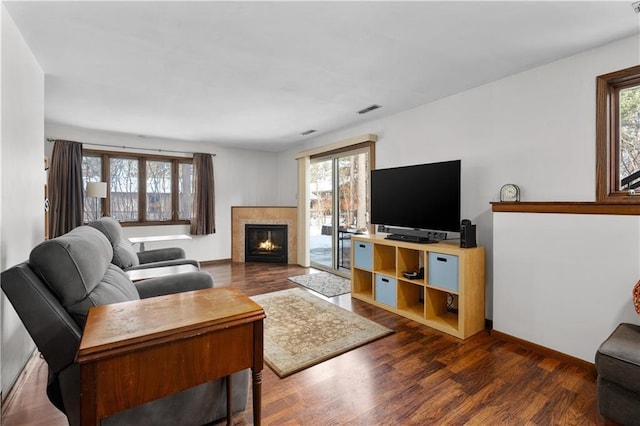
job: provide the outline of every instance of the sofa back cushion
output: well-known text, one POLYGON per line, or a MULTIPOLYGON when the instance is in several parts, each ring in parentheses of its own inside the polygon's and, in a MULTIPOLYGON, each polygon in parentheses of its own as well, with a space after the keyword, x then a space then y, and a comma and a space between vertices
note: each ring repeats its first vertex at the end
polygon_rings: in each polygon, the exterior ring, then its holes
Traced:
POLYGON ((131 244, 126 240, 122 238, 122 228, 119 222, 112 218, 106 216, 91 222, 90 221, 89 226, 99 230, 105 235, 110 242, 113 250, 113 257, 111 262, 117 266, 125 270, 131 267, 139 265, 139 259, 131 244))
POLYGON ((133 283, 122 270, 111 263, 112 253, 111 245, 104 235, 95 229, 85 226, 81 226, 62 236, 42 242, 32 250, 29 260, 30 266, 48 286, 56 296, 62 305, 71 315, 82 329, 90 307, 139 299, 139 295, 133 283))

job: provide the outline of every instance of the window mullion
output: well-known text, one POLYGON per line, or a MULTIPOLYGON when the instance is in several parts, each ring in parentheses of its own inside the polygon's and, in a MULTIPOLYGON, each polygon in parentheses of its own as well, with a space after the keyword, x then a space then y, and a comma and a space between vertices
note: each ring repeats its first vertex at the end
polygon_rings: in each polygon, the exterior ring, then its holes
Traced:
POLYGON ((102 181, 107 183, 107 191, 106 198, 101 200, 102 206, 103 215, 107 216, 111 216, 111 209, 110 202, 111 198, 110 189, 111 185, 110 166, 110 156, 107 154, 103 154, 102 157, 101 171, 102 181))
POLYGON ((172 208, 172 221, 176 222, 179 220, 179 216, 178 212, 179 208, 179 188, 178 184, 179 168, 179 160, 172 160, 171 185, 172 196, 171 200, 172 208))
POLYGON ((138 194, 138 202, 139 206, 138 219, 139 222, 147 222, 146 213, 147 206, 146 199, 147 201, 146 178, 147 174, 146 169, 146 158, 140 156, 139 161, 139 178, 138 185, 139 189, 138 194))

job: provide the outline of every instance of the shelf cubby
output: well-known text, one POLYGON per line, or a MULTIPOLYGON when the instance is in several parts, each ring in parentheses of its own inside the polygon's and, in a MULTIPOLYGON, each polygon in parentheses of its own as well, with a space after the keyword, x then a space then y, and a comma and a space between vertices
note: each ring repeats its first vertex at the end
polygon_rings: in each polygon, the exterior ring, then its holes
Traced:
POLYGON ((413 318, 415 317, 420 318, 424 318, 425 314, 424 295, 425 289, 423 285, 415 282, 398 279, 398 289, 397 306, 398 310, 406 314, 407 317, 413 318))
POLYGON ((352 295, 357 296, 364 298, 373 299, 373 278, 371 272, 359 269, 352 269, 352 274, 351 278, 352 282, 352 295))
POLYGON ((458 330, 459 322, 459 318, 458 314, 447 310, 448 301, 447 292, 433 289, 431 288, 426 288, 426 310, 425 317, 427 320, 434 321, 452 328, 453 329, 458 330))
POLYGON ((375 244, 373 250, 374 259, 373 260, 374 271, 386 275, 396 277, 396 246, 380 245, 375 244))
MULTIPOLYGON (((403 278, 403 272, 408 271, 413 271, 418 272, 421 266, 424 265, 424 253, 423 251, 407 248, 402 247, 398 247, 397 252, 397 270, 398 278, 403 278)), ((417 279, 414 281, 424 283, 424 278, 420 279, 417 279)))

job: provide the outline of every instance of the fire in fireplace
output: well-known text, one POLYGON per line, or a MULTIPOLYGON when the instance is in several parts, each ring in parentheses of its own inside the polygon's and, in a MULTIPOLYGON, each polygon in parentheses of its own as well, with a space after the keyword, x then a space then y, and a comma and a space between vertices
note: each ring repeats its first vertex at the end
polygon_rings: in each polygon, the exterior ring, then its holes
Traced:
POLYGON ((252 262, 288 263, 288 252, 287 248, 288 244, 287 225, 249 224, 245 224, 245 262, 252 262))

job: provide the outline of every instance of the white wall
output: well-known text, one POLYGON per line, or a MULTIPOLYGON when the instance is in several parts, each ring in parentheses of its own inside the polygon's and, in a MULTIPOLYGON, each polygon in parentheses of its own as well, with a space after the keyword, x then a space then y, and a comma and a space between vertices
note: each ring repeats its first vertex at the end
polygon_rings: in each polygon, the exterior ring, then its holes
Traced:
POLYGON ((632 288, 640 277, 640 220, 637 216, 495 213, 494 218, 494 329, 593 363, 596 349, 620 322, 638 323, 638 316, 632 305, 632 288))
MULTIPOLYGON (((43 199, 45 178, 42 142, 44 135, 44 74, 5 8, 1 6, 1 100, 0 201, 0 270, 4 270, 27 259, 32 248, 44 239, 44 218, 43 199)), ((1 382, 3 397, 13 384, 34 348, 33 343, 3 293, 0 297, 1 317, 1 382)))
MULTIPOLYGON (((67 126, 56 123, 46 123, 46 138, 72 140, 88 144, 93 143, 98 144, 171 150, 184 150, 188 152, 204 152, 215 153, 214 164, 214 173, 216 197, 216 234, 204 236, 194 236, 191 241, 147 243, 147 249, 159 248, 169 246, 178 246, 184 248, 188 257, 201 261, 231 259, 231 206, 240 206, 275 205, 277 189, 277 154, 273 153, 231 149, 207 143, 196 143, 169 139, 143 138, 133 135, 112 133, 67 126)), ((189 225, 169 225, 167 226, 150 226, 124 227, 123 232, 125 237, 189 233, 189 225)), ((123 151, 119 148, 84 146, 89 149, 101 149, 115 151, 123 151)), ((51 151, 51 143, 46 143, 46 149, 51 151)), ((179 156, 182 154, 164 153, 168 155, 179 156)), ((154 152, 162 156, 162 152, 154 152)), ((124 150, 130 152, 136 150, 124 150)), ((153 153, 148 151, 139 152, 153 153)))
MULTIPOLYGON (((478 243, 487 247, 487 317, 492 319, 494 311, 494 265, 502 261, 494 256, 494 228, 490 202, 498 200, 499 189, 504 183, 511 182, 520 185, 523 201, 595 201, 595 76, 639 64, 639 38, 632 37, 552 63, 391 116, 380 118, 311 139, 302 147, 279 154, 283 167, 280 176, 280 203, 294 203, 296 198, 294 154, 312 147, 328 144, 366 133, 377 133, 376 166, 382 168, 462 158, 462 216, 478 224, 478 243)), ((619 243, 615 235, 604 235, 603 244, 619 243)), ((378 114, 384 114, 384 106, 378 114)))

